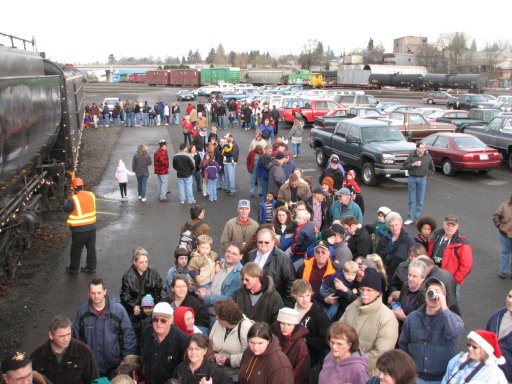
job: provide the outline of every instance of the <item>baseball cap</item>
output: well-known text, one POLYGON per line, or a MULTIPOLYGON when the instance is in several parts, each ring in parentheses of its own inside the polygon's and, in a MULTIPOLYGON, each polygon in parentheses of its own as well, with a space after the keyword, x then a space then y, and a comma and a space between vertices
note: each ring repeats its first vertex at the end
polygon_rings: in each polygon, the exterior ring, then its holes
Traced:
POLYGON ((323 248, 327 250, 329 250, 329 246, 327 242, 323 240, 319 240, 321 241, 318 241, 314 248, 314 249, 319 248, 323 248))
POLYGON ((448 223, 452 223, 453 224, 458 225, 459 221, 458 217, 454 215, 449 215, 444 218, 444 222, 448 223))
POLYGON ((351 196, 350 190, 347 188, 341 188, 340 190, 335 193, 335 195, 340 196, 351 196))
POLYGON ((440 286, 442 291, 445 296, 446 294, 446 289, 444 283, 438 279, 434 277, 430 277, 425 280, 424 284, 426 291, 432 285, 436 285, 440 286))
POLYGON ((335 163, 339 163, 340 160, 339 159, 338 155, 332 155, 330 158, 330 162, 335 163))
POLYGON ((238 208, 249 208, 250 210, 250 201, 245 199, 241 200, 239 200, 238 204, 238 208))
POLYGON ((6 373, 9 371, 14 371, 24 367, 31 362, 28 354, 24 352, 15 351, 17 352, 12 352, 7 355, 3 360, 1 366, 2 372, 6 373))
POLYGON ((315 187, 312 191, 312 193, 316 193, 324 195, 324 196, 327 195, 325 191, 324 191, 322 187, 319 186, 315 187))
POLYGON ((380 212, 384 214, 384 216, 387 216, 391 211, 391 209, 387 207, 383 206, 383 207, 378 208, 378 213, 380 212))
POLYGON ((152 317, 160 316, 167 317, 169 318, 173 316, 173 310, 170 304, 166 302, 160 302, 155 305, 153 310, 152 317))
POLYGON ((275 157, 275 159, 279 160, 284 158, 287 156, 282 152, 278 152, 275 157))
POLYGON ((164 139, 161 139, 159 142, 159 144, 160 146, 168 144, 166 143, 168 142, 164 139))

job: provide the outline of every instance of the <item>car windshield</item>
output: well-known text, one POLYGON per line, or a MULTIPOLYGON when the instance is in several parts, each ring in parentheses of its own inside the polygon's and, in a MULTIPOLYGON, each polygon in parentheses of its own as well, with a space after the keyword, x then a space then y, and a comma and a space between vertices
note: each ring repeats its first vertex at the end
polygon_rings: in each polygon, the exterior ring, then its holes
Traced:
POLYGON ((460 149, 486 149, 486 145, 481 141, 478 138, 470 136, 467 136, 463 137, 455 137, 453 140, 456 147, 460 149))
POLYGON ((400 131, 396 127, 389 125, 391 126, 384 126, 366 127, 362 129, 362 133, 363 141, 367 143, 373 142, 392 141, 405 141, 404 137, 400 131))
POLYGON ((431 114, 429 116, 430 119, 435 119, 439 117, 441 117, 447 112, 440 110, 442 111, 438 111, 431 114))
POLYGON ((333 110, 328 111, 325 115, 327 117, 345 116, 346 116, 346 110, 333 109, 335 110, 333 110))

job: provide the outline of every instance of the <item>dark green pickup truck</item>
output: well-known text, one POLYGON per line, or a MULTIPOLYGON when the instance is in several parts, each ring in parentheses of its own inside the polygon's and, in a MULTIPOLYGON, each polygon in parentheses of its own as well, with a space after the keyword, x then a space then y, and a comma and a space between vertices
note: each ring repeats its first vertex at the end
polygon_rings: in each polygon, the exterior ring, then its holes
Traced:
POLYGON ((468 113, 467 117, 462 118, 442 117, 437 118, 436 121, 441 122, 454 124, 457 128, 456 127, 456 132, 461 132, 466 125, 471 124, 478 124, 487 123, 492 120, 494 116, 502 111, 495 109, 491 109, 473 108, 468 113))

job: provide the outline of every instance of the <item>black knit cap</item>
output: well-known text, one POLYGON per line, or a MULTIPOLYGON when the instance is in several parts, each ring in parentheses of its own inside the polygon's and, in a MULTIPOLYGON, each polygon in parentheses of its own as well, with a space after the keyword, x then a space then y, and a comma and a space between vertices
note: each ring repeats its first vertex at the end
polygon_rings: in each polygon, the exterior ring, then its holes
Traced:
POLYGON ((376 270, 372 268, 367 268, 366 267, 364 276, 360 284, 361 287, 364 287, 373 289, 379 292, 382 292, 381 277, 380 273, 376 270))

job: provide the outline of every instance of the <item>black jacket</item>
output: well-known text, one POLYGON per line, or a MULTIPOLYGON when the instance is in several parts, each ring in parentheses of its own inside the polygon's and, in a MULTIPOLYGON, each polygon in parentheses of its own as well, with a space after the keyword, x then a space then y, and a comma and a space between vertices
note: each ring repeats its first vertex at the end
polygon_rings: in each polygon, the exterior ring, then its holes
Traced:
POLYGON ((322 182, 326 177, 330 177, 332 178, 334 183, 333 186, 334 189, 339 190, 343 187, 343 183, 344 179, 343 174, 339 168, 337 169, 328 168, 323 170, 319 178, 319 183, 322 184, 322 182))
MULTIPOLYGON (((265 264, 263 267, 263 274, 271 277, 274 283, 276 290, 281 296, 285 304, 290 304, 292 301, 291 289, 295 278, 293 265, 290 258, 286 256, 281 250, 276 247, 274 247, 265 264)), ((248 253, 248 261, 253 262, 255 261, 257 254, 257 248, 248 253)))
POLYGON ((157 340, 152 327, 145 328, 141 341, 141 353, 140 357, 143 368, 144 375, 148 383, 155 384, 164 384, 167 379, 171 378, 173 373, 176 368, 183 360, 186 348, 187 337, 184 332, 172 325, 166 338, 160 344, 157 340))
POLYGON ((313 367, 323 360, 327 353, 329 348, 327 344, 326 338, 329 325, 329 320, 324 310, 322 305, 313 300, 313 304, 309 311, 304 315, 300 322, 303 325, 310 331, 306 337, 306 341, 310 355, 311 361, 311 366, 313 367))
POLYGON ((186 178, 191 177, 195 170, 195 166, 194 161, 190 155, 182 151, 176 154, 173 158, 172 164, 174 169, 177 171, 177 178, 186 178))
POLYGON ((122 279, 122 284, 120 294, 121 302, 130 316, 132 316, 134 307, 141 304, 141 300, 145 295, 150 294, 152 295, 155 302, 160 301, 163 285, 163 281, 154 267, 148 267, 146 271, 140 276, 133 264, 124 275, 122 279))
POLYGON ((31 357, 33 369, 47 377, 55 384, 89 384, 95 379, 100 377, 94 354, 86 344, 76 339, 72 339, 59 364, 51 348, 49 340, 39 347, 32 353, 31 357))
MULTIPOLYGON (((195 315, 195 325, 210 329, 210 322, 208 314, 205 306, 200 299, 199 299, 192 294, 188 293, 183 301, 180 306, 193 308, 195 315)), ((161 301, 167 302, 171 304, 173 300, 169 296, 161 301)))
POLYGON ((360 256, 365 257, 369 254, 372 253, 373 245, 370 235, 364 226, 360 227, 362 228, 357 229, 355 233, 350 238, 347 244, 352 253, 354 259, 360 256))
MULTIPOLYGON (((329 226, 330 226, 329 206, 325 200, 321 202, 322 217, 321 229, 325 228, 329 226)), ((311 214, 311 221, 313 221, 314 214, 313 201, 313 196, 310 196, 305 202, 307 211, 311 214)))
POLYGON ((218 384, 230 384, 233 382, 231 377, 223 369, 223 368, 212 361, 204 361, 198 369, 193 374, 188 366, 189 364, 186 358, 176 369, 173 374, 172 378, 178 379, 180 384, 198 384, 203 377, 207 378, 211 378, 213 383, 218 384))

